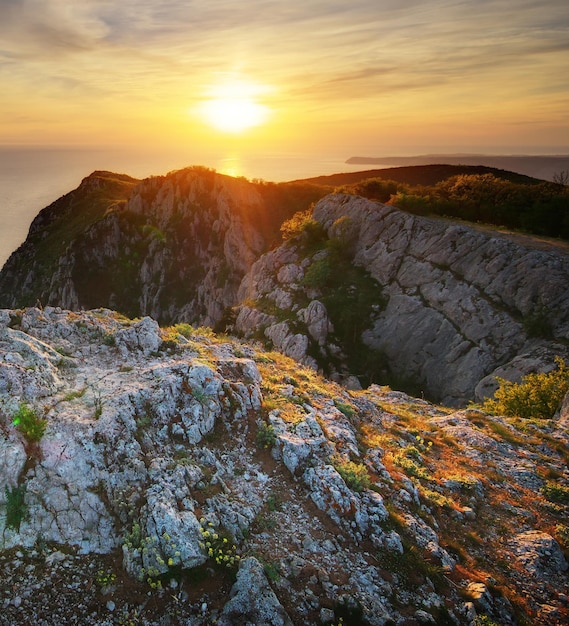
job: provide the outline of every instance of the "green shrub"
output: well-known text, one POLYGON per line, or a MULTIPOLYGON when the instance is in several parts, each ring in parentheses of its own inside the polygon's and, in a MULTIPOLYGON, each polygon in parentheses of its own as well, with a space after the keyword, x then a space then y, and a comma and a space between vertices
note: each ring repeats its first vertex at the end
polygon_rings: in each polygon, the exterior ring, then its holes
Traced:
POLYGON ((542 487, 541 491, 544 497, 550 502, 562 504, 569 504, 569 488, 564 486, 553 483, 549 483, 543 487, 542 487))
POLYGON ((562 524, 558 524, 555 529, 555 533, 558 541, 563 548, 569 549, 569 527, 562 524))
POLYGON ((480 615, 475 618, 474 622, 474 626, 499 626, 501 625, 497 622, 493 621, 491 618, 486 615, 480 615))
POLYGON ((21 404, 18 410, 14 415, 12 424, 13 423, 29 442, 38 442, 42 437, 45 431, 47 424, 47 420, 40 418, 35 411, 25 404, 21 404))
POLYGON ((275 582, 279 581, 281 577, 281 574, 278 566, 272 563, 268 563, 264 562, 263 567, 265 574, 270 581, 275 582))
POLYGON ((329 255, 312 263, 307 270, 302 280, 302 285, 313 288, 323 289, 329 286, 334 274, 334 265, 329 255))
POLYGON ((354 185, 343 187, 337 191, 344 193, 353 193, 369 199, 374 199, 385 204, 394 195, 406 187, 404 184, 391 180, 384 180, 380 178, 370 178, 359 182, 354 185))
POLYGON ((281 502, 277 494, 270 494, 267 499, 267 506, 269 510, 269 511, 273 512, 281 509, 281 502))
POLYGON ((564 360, 556 356, 557 369, 547 373, 536 373, 525 376, 521 383, 515 383, 497 377, 500 386, 495 393, 494 399, 488 400, 483 404, 483 409, 490 413, 508 416, 515 416, 526 418, 551 419, 559 407, 565 395, 569 389, 569 369, 564 360))
POLYGON ((350 404, 339 401, 335 401, 334 403, 337 409, 342 413, 349 419, 353 418, 355 416, 356 412, 353 406, 350 404))
POLYGON ((523 318, 523 327, 529 337, 536 337, 548 339, 553 338, 553 331, 550 320, 551 317, 549 312, 546 309, 540 308, 523 318))
POLYGON ((26 518, 27 510, 24 500, 26 491, 26 484, 10 488, 5 486, 6 502, 6 520, 5 524, 6 528, 12 528, 19 532, 21 522, 26 518))
POLYGON ((112 333, 106 333, 105 335, 104 333, 102 340, 103 344, 108 346, 113 347, 116 345, 116 338, 114 334, 112 333))
POLYGON ((304 243, 311 246, 325 240, 326 236, 323 226, 312 218, 312 206, 307 209, 296 213, 282 224, 280 229, 282 235, 283 241, 296 238, 300 238, 304 239, 304 243))
POLYGON ((452 499, 438 492, 428 489, 424 488, 420 490, 420 494, 429 502, 434 505, 440 508, 453 509, 454 507, 454 503, 452 499))
POLYGON ((425 215, 429 213, 431 205, 431 198, 427 196, 399 192, 390 198, 389 204, 396 206, 396 207, 409 212, 421 215, 425 215))
POLYGON ((195 330, 193 326, 187 323, 179 323, 173 326, 174 331, 186 338, 190 338, 195 334, 195 330))
POLYGON ((368 472, 364 465, 350 461, 335 460, 333 464, 335 468, 346 483, 346 485, 355 491, 360 492, 367 488, 369 488, 371 483, 369 477, 368 472))
POLYGON ((266 449, 272 447, 276 442, 276 437, 274 429, 272 425, 261 422, 255 438, 255 442, 257 447, 266 449))
POLYGON ((398 450, 393 456, 394 463, 403 470, 409 476, 411 476, 429 481, 433 480, 433 476, 426 468, 421 465, 422 459, 417 458, 413 450, 416 450, 413 445, 403 450, 398 450))

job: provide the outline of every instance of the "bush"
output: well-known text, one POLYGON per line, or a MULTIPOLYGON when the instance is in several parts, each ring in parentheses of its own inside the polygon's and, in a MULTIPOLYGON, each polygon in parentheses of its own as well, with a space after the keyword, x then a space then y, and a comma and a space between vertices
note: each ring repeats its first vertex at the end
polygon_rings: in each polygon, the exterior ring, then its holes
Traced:
POLYGON ((343 479, 348 487, 358 492, 370 487, 370 480, 367 470, 364 465, 350 461, 337 461, 333 463, 335 468, 343 479))
POLYGON ((500 626, 499 624, 486 615, 479 615, 481 616, 477 616, 474 622, 474 626, 500 626))
POLYGON ((307 270, 302 281, 302 285, 313 288, 322 289, 327 287, 332 279, 334 274, 334 265, 330 257, 326 255, 326 257, 318 260, 312 263, 307 270))
POLYGON ((551 419, 560 406, 563 399, 569 389, 569 369, 566 363, 560 357, 556 357, 557 369, 547 373, 530 374, 524 377, 521 383, 514 383, 497 377, 500 386, 495 393, 494 399, 488 400, 483 404, 483 409, 490 413, 508 416, 526 418, 551 419))
POLYGON ((548 311, 540 308, 524 318, 523 321, 523 327, 529 337, 538 337, 548 339, 553 338, 553 331, 550 320, 550 315, 548 311))
POLYGON ((549 483, 543 487, 541 491, 545 498, 550 502, 562 504, 569 504, 569 488, 553 483, 549 483))
POLYGON ((349 419, 353 418, 356 414, 354 407, 350 404, 337 400, 335 400, 334 403, 336 407, 343 415, 349 419))
POLYGON ((258 448, 262 448, 266 449, 272 447, 276 442, 276 437, 273 426, 262 421, 256 435, 255 442, 258 448))
POLYGON ((14 528, 18 533, 20 528, 21 523, 26 516, 27 510, 24 500, 26 491, 26 484, 11 488, 5 487, 6 501, 6 520, 5 524, 6 528, 14 528))
POLYGON ((432 474, 424 467, 410 457, 407 450, 400 450, 393 455, 393 462, 399 467, 409 476, 411 476, 429 481, 433 480, 432 474))
POLYGON ((306 244, 312 244, 320 242, 326 239, 325 231, 321 224, 316 221, 312 218, 312 206, 307 209, 296 213, 282 224, 280 229, 283 241, 302 237, 306 244))
POLYGON ((392 196, 389 202, 389 204, 396 206, 398 208, 408 212, 420 215, 427 215, 431 209, 431 198, 427 196, 399 192, 392 196))
POLYGON ((356 194, 369 199, 374 199, 385 204, 393 196, 406 187, 404 184, 391 180, 386 180, 379 178, 371 178, 358 182, 357 184, 343 188, 337 191, 356 194))
POLYGON ((569 527, 562 524, 556 525, 555 531, 556 537, 560 545, 565 549, 569 549, 569 527))
POLYGON ((47 420, 40 418, 35 411, 25 404, 21 404, 17 412, 14 414, 13 423, 29 442, 36 442, 40 441, 45 431, 47 424, 47 420))
POLYGON ((187 323, 179 323, 173 326, 174 331, 186 338, 191 338, 195 334, 195 330, 193 326, 187 323))

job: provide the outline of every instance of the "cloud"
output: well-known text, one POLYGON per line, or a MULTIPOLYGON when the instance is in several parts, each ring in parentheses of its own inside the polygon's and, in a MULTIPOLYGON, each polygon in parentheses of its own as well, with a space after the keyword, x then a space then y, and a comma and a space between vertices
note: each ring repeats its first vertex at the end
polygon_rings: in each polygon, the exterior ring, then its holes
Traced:
POLYGON ((104 34, 104 25, 90 13, 89 6, 57 0, 0 0, 0 33, 3 39, 2 47, 15 57, 30 58, 48 58, 93 48, 104 34))
POLYGON ((88 97, 104 103, 114 100, 140 107, 150 101, 183 102, 189 106, 200 98, 212 80, 230 73, 278 87, 273 92, 280 105, 313 110, 333 110, 344 118, 361 106, 372 112, 389 100, 415 100, 419 109, 423 100, 466 102, 484 92, 484 99, 503 105, 509 99, 537 98, 540 94, 568 92, 563 83, 569 69, 569 14, 565 0, 433 0, 427 4, 422 0, 254 0, 250 2, 231 0, 81 0, 0 0, 0 77, 6 85, 21 86, 21 94, 32 87, 55 99, 88 97))

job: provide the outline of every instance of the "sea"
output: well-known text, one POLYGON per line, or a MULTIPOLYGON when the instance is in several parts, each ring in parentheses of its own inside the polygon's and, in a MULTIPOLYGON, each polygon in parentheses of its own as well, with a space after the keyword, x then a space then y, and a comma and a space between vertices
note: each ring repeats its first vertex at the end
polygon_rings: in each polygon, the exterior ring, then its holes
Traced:
POLYGON ((274 154, 242 157, 238 154, 224 155, 201 155, 182 152, 148 152, 124 149, 32 146, 0 146, 0 268, 25 239, 31 222, 40 210, 78 186, 83 178, 96 170, 104 170, 127 174, 137 178, 166 174, 170 171, 193 165, 200 165, 213 168, 229 175, 278 182, 364 169, 360 164, 346 164, 347 155, 325 155, 274 154))

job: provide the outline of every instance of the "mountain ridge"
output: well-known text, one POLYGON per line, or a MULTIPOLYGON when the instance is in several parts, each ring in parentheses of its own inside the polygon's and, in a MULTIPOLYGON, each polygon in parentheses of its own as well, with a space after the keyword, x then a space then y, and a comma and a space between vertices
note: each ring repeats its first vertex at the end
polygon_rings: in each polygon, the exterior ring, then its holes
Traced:
POLYGON ((496 167, 474 164, 450 164, 442 162, 435 162, 426 164, 406 165, 361 171, 332 174, 303 179, 306 182, 312 182, 318 184, 347 185, 371 178, 377 178, 405 183, 412 185, 433 185, 453 176, 462 175, 476 175, 491 174, 498 178, 524 184, 538 184, 542 179, 496 167))
MULTIPOLYGON (((531 240, 515 241, 456 222, 412 214, 361 196, 333 191, 331 185, 316 185, 313 180, 278 184, 234 179, 199 166, 139 181, 123 175, 95 172, 77 188, 41 212, 31 227, 28 239, 12 256, 0 274, 0 307, 11 308, 41 303, 77 310, 104 306, 132 317, 149 315, 163 324, 185 322, 241 332, 275 346, 348 385, 388 382, 438 401, 460 405, 493 393, 492 377, 496 374, 518 380, 529 372, 551 368, 556 355, 567 357, 568 328, 567 275, 564 250, 533 250, 531 240), (284 260, 290 248, 280 246, 280 228, 296 215, 304 215, 311 248, 294 262, 284 260)), ((495 185, 496 179, 485 174, 473 180, 495 185)), ((457 179, 470 184, 472 175, 457 179)))
POLYGON ((308 181, 284 185, 235 179, 195 166, 141 181, 100 171, 37 216, 28 238, 0 274, 0 504, 0 625, 19 623, 183 625, 335 626, 348 625, 559 626, 568 619, 569 491, 569 394, 550 420, 492 415, 466 403, 493 395, 497 376, 512 380, 554 368, 558 356, 569 358, 569 255, 562 245, 546 247, 462 222, 410 213, 392 205, 308 181), (416 389, 416 397, 394 389, 416 389))

